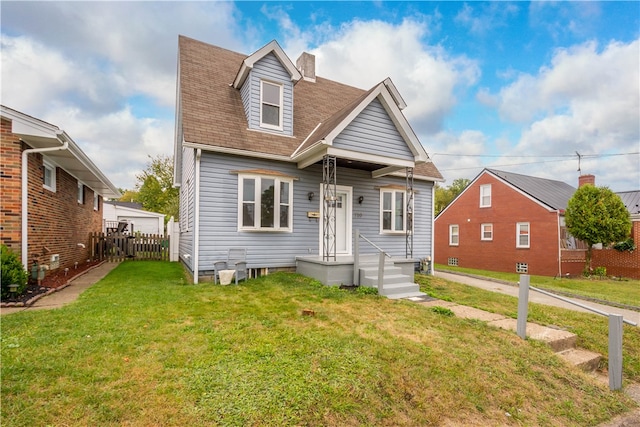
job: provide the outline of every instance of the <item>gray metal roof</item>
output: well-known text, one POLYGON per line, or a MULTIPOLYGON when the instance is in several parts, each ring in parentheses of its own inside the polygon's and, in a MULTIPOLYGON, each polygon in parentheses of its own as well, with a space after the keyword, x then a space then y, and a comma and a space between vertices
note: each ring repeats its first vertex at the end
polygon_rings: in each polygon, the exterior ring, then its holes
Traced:
POLYGON ((619 192, 616 193, 622 200, 628 210, 630 214, 640 214, 640 189, 635 191, 631 191, 619 192))
POLYGON ((554 209, 562 210, 566 209, 568 201, 572 196, 576 190, 576 188, 564 182, 519 174, 491 169, 485 169, 489 172, 502 179, 537 200, 554 209))

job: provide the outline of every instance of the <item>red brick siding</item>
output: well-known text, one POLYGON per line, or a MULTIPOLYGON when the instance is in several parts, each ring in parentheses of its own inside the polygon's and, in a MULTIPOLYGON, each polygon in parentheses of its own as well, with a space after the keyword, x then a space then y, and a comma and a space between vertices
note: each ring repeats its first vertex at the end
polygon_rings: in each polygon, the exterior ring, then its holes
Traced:
POLYGON ((20 254, 21 230, 21 191, 20 187, 21 181, 21 144, 17 138, 11 133, 11 121, 1 118, 0 123, 0 190, 1 194, 0 199, 0 241, 17 253, 20 254))
MULTIPOLYGON (((640 279, 640 251, 636 249, 632 252, 625 251, 621 252, 614 249, 603 249, 599 250, 593 250, 592 255, 592 268, 603 266, 607 268, 607 275, 612 276, 625 277, 629 278, 640 279)), ((640 221, 634 221, 633 224, 631 235, 636 245, 640 244, 640 221)))
POLYGON ((548 210, 490 175, 483 175, 475 182, 445 211, 438 216, 435 222, 435 262, 446 265, 449 257, 458 258, 458 266, 495 271, 516 272, 516 262, 528 263, 528 274, 552 276, 558 274, 558 214, 548 210), (516 248, 516 226, 517 222, 530 222, 530 249, 516 248), (480 209, 480 185, 492 184, 492 198, 491 207, 480 209), (458 224, 460 231, 460 242, 458 247, 449 245, 449 224, 458 224), (493 241, 481 241, 481 226, 484 222, 493 224, 493 241))
MULTIPOLYGON (((60 268, 72 267, 75 262, 82 263, 90 257, 89 233, 102 231, 102 200, 100 199, 98 212, 93 209, 93 190, 84 186, 85 203, 79 204, 77 200, 77 180, 63 169, 56 167, 56 192, 51 192, 43 187, 43 155, 35 153, 28 156, 28 249, 29 265, 35 259, 40 263, 49 264, 51 255, 60 254, 60 268), (84 244, 84 249, 77 247, 78 242, 84 244)), ((11 134, 10 122, 2 120, 2 161, 1 165, 2 209, 2 242, 13 248, 16 252, 20 253, 21 231, 21 206, 20 202, 21 166, 21 151, 30 147, 20 142, 18 136, 11 134), (10 197, 5 197, 5 189, 9 190, 10 197)))

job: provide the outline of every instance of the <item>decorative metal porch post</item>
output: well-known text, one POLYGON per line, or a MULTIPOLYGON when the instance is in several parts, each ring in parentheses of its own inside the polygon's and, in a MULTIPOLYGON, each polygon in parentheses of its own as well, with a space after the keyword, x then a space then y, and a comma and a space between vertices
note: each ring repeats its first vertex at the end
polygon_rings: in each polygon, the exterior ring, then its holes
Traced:
POLYGON ((406 258, 413 258, 413 212, 414 190, 414 169, 411 167, 406 167, 406 219, 406 258))
POLYGON ((323 158, 323 181, 324 207, 323 216, 324 234, 323 236, 324 242, 323 260, 327 261, 331 259, 336 260, 336 201, 337 197, 336 184, 336 156, 325 155, 323 158))

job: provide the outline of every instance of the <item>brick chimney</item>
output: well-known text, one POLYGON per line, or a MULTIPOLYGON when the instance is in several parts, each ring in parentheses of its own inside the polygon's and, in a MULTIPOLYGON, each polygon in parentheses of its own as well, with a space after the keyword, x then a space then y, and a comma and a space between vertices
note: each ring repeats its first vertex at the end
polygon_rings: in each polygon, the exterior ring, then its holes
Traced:
POLYGON ((303 52, 296 62, 296 66, 303 76, 304 80, 312 82, 316 82, 315 65, 315 55, 310 54, 306 52, 303 52))
POLYGON ((579 187, 580 187, 586 184, 590 184, 595 186, 595 176, 590 174, 586 174, 588 175, 580 175, 579 178, 579 187))

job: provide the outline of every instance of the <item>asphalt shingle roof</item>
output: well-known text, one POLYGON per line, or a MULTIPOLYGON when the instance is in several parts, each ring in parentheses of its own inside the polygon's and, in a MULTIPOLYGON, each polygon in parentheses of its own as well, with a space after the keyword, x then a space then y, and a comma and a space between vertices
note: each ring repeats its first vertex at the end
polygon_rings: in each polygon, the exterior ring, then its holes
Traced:
POLYGON ((562 210, 566 209, 568 201, 573 195, 576 190, 576 188, 564 182, 514 173, 501 171, 493 169, 485 169, 489 172, 501 178, 515 187, 516 187, 530 196, 552 208, 562 210))
MULTIPOLYGON (((184 36, 179 36, 180 87, 183 134, 185 141, 215 147, 234 149, 263 154, 289 157, 313 131, 319 123, 324 123, 315 135, 326 134, 331 123, 337 124, 368 93, 364 90, 317 76, 315 82, 300 80, 294 85, 294 137, 249 130, 240 92, 231 86, 246 55, 198 41, 184 36)), ((439 179, 443 177, 432 162, 416 166, 414 175, 439 179)))

